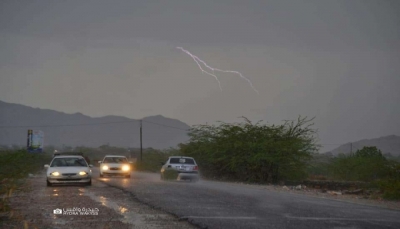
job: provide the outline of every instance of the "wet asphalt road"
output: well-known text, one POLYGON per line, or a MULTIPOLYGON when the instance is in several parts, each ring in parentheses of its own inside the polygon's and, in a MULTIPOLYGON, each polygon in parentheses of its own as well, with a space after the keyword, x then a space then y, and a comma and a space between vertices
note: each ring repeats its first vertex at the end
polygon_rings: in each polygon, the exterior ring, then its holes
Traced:
POLYGON ((273 191, 240 184, 206 181, 201 181, 197 183, 161 181, 158 174, 133 172, 131 179, 114 177, 108 178, 99 178, 97 167, 93 172, 94 177, 104 183, 131 193, 140 201, 154 207, 173 214, 202 228, 294 228, 298 229, 327 228, 400 228, 400 211, 392 210, 335 200, 321 198, 286 192, 273 191))

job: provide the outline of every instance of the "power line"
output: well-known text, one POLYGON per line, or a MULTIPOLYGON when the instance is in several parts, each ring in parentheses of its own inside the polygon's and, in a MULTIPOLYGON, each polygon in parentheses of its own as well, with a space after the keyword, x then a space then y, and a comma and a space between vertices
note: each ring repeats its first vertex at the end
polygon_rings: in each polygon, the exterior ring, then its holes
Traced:
POLYGON ((74 124, 61 124, 43 125, 37 125, 13 126, 0 126, 0 128, 28 128, 53 127, 64 127, 79 126, 83 126, 100 125, 112 124, 123 123, 128 123, 139 122, 137 121, 114 121, 116 122, 112 122, 94 123, 74 124))
MULTIPOLYGON (((152 124, 168 128, 176 129, 185 131, 189 131, 189 129, 185 129, 168 125, 142 120, 136 120, 132 121, 118 121, 110 122, 94 123, 74 124, 62 124, 46 125, 42 125, 16 126, 0 126, 0 129, 9 128, 36 128, 55 127, 65 127, 84 126, 104 125, 111 124, 130 123, 134 123, 134 122, 138 123, 143 122, 152 124)), ((346 143, 341 144, 337 143, 321 143, 316 145, 345 145, 346 143)), ((277 138, 280 139, 282 138, 277 138)))
POLYGON ((320 145, 343 145, 347 143, 345 143, 320 143, 320 145))
POLYGON ((153 124, 166 127, 176 129, 187 131, 190 129, 185 129, 171 126, 157 123, 152 122, 148 121, 142 121, 144 122, 153 124))
MULTIPOLYGON (((73 124, 61 124, 41 125, 34 125, 14 126, 0 126, 0 129, 9 128, 37 128, 56 127, 66 127, 81 126, 85 126, 102 125, 113 124, 128 123, 141 122, 136 120, 134 121, 117 121, 111 122, 93 123, 73 124)), ((185 129, 171 126, 153 122, 143 120, 143 122, 150 123, 152 124, 170 128, 177 129, 181 130, 188 131, 188 129, 185 129)))

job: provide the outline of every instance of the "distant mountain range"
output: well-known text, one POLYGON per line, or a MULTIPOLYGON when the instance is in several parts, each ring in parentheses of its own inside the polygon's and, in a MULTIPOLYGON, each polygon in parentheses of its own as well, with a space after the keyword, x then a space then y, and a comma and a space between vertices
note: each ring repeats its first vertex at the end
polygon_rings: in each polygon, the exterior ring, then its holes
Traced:
POLYGON ((378 138, 370 139, 366 139, 351 143, 347 143, 343 145, 342 145, 335 149, 330 151, 330 153, 334 156, 338 155, 340 153, 346 153, 344 154, 350 153, 352 148, 353 153, 354 151, 355 153, 358 149, 362 149, 365 146, 375 146, 382 151, 383 154, 387 154, 389 153, 394 156, 400 156, 400 136, 392 135, 388 135, 390 136, 386 136, 378 138))
MULTIPOLYGON (((140 120, 131 119, 120 116, 109 116, 94 118, 79 113, 69 114, 52 110, 35 108, 17 104, 7 103, 0 100, 0 145, 26 145, 28 129, 39 130, 44 131, 44 145, 63 146, 81 146, 96 147, 107 144, 112 146, 127 147, 134 147, 136 148, 140 146, 140 120)), ((177 146, 177 144, 187 141, 189 138, 186 131, 190 126, 176 119, 171 119, 159 115, 142 118, 143 148, 151 147, 157 149, 163 149, 177 146)))
MULTIPOLYGON (((44 144, 59 147, 64 145, 73 147, 80 146, 96 147, 108 144, 112 146, 139 148, 140 144, 140 120, 132 119, 120 116, 109 116, 94 118, 84 115, 80 113, 70 114, 47 109, 32 108, 32 107, 0 101, 0 145, 26 145, 28 129, 38 130, 42 130, 45 136, 44 144)), ((163 149, 176 146, 180 143, 186 142, 189 138, 186 131, 190 126, 176 119, 171 119, 159 115, 142 118, 143 148, 151 147, 157 149, 163 149)), ((400 136, 392 135, 382 137, 373 139, 366 139, 351 143, 344 144, 326 153, 336 156, 340 153, 348 153, 352 150, 354 152, 366 146, 375 146, 385 154, 389 153, 395 156, 400 156, 400 136)))

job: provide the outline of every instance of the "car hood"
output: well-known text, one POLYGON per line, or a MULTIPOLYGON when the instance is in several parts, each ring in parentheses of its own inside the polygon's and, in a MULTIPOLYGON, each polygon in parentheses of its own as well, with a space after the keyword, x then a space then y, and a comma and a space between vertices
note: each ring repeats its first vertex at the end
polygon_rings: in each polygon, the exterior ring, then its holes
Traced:
POLYGON ((100 165, 104 166, 102 165, 107 165, 109 167, 122 167, 124 165, 130 165, 127 163, 103 163, 100 165))
POLYGON ((91 172, 89 167, 82 167, 68 166, 66 167, 49 167, 47 170, 47 174, 49 174, 53 172, 66 173, 78 173, 82 171, 89 173, 91 172))

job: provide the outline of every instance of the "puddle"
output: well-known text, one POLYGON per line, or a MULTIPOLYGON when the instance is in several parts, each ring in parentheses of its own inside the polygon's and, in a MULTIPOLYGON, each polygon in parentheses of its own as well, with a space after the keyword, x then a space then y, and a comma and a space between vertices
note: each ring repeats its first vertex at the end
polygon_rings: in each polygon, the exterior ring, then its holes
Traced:
POLYGON ((88 196, 93 200, 97 202, 100 202, 103 206, 114 209, 115 211, 123 216, 122 222, 125 223, 139 225, 145 225, 143 218, 144 217, 139 214, 131 211, 129 209, 119 205, 119 204, 103 196, 98 196, 92 193, 85 192, 84 195, 88 196))
POLYGON ((56 216, 58 215, 53 215, 52 218, 54 224, 59 225, 66 225, 68 222, 67 221, 62 219, 58 217, 56 216))

